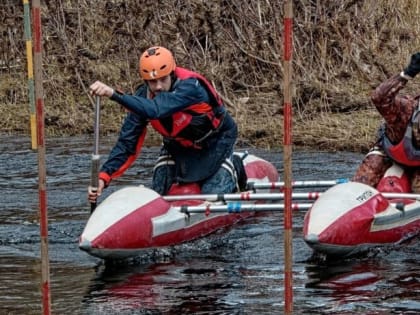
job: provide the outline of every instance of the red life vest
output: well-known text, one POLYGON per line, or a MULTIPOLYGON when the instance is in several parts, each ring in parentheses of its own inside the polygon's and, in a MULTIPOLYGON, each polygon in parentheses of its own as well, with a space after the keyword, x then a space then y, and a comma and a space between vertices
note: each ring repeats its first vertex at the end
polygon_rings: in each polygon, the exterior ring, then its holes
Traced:
POLYGON ((382 138, 382 144, 384 149, 388 156, 398 163, 407 166, 411 166, 416 167, 420 166, 420 149, 413 145, 413 123, 417 123, 417 115, 420 115, 420 110, 418 107, 414 112, 405 132, 403 139, 397 144, 393 145, 383 131, 382 138))
POLYGON ((218 112, 223 106, 223 101, 208 80, 198 73, 179 67, 175 69, 175 76, 180 80, 185 80, 191 78, 196 78, 205 88, 209 95, 210 103, 204 102, 192 105, 181 111, 175 113, 167 118, 150 120, 152 127, 168 140, 173 140, 185 147, 193 147, 199 149, 201 148, 201 143, 209 136, 218 129, 223 121, 224 115, 224 110, 218 112), (190 126, 196 126, 193 128, 190 126))

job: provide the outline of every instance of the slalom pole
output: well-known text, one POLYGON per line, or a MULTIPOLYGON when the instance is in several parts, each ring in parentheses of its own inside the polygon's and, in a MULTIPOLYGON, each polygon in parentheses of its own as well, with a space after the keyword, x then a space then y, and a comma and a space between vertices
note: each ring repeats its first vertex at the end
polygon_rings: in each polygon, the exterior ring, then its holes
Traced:
MULTIPOLYGON (((282 211, 286 208, 285 204, 278 204, 272 203, 262 204, 244 203, 236 202, 232 202, 225 205, 219 205, 213 204, 192 206, 188 205, 173 207, 174 210, 179 211, 186 214, 193 213, 204 213, 208 215, 212 213, 235 213, 248 212, 271 211, 282 211)), ((314 204, 310 203, 295 203, 288 206, 293 210, 308 210, 314 204)))
MULTIPOLYGON (((292 181, 291 186, 294 188, 321 187, 326 187, 333 186, 337 184, 346 183, 350 181, 350 180, 346 178, 330 180, 318 180, 296 181, 292 181)), ((259 182, 258 183, 250 182, 247 185, 247 189, 251 190, 262 189, 273 189, 271 190, 278 189, 283 190, 284 186, 285 186, 285 182, 280 181, 278 182, 271 182, 267 183, 259 182)))
POLYGON ((32 36, 31 28, 30 9, 29 0, 23 0, 24 12, 24 29, 26 44, 27 65, 28 85, 29 106, 30 112, 30 119, 31 141, 31 147, 34 151, 37 149, 36 128, 35 99, 34 83, 33 72, 32 36))
MULTIPOLYGON (((221 194, 210 194, 182 195, 168 195, 162 197, 167 201, 172 201, 195 200, 203 200, 211 202, 220 201, 244 201, 267 200, 285 200, 285 193, 263 193, 241 192, 243 193, 221 194)), ((297 192, 292 194, 292 198, 295 200, 317 200, 322 193, 320 192, 297 192)))
POLYGON ((284 103, 283 107, 284 123, 284 137, 283 141, 284 147, 283 159, 284 167, 284 192, 285 196, 284 203, 285 208, 284 215, 284 257, 285 261, 284 266, 284 314, 291 314, 293 311, 293 272, 292 267, 293 263, 292 238, 292 153, 292 83, 291 79, 292 75, 292 62, 293 40, 292 36, 293 24, 293 19, 292 0, 286 0, 284 3, 284 62, 284 103))
POLYGON ((34 68, 35 78, 34 82, 35 90, 35 95, 37 131, 38 165, 39 189, 39 208, 40 224, 41 256, 41 275, 42 307, 44 315, 51 314, 51 305, 50 282, 49 268, 48 245, 48 220, 47 203, 46 180, 45 146, 44 131, 44 111, 42 65, 42 41, 41 18, 41 13, 40 0, 33 0, 32 4, 34 39, 34 68))

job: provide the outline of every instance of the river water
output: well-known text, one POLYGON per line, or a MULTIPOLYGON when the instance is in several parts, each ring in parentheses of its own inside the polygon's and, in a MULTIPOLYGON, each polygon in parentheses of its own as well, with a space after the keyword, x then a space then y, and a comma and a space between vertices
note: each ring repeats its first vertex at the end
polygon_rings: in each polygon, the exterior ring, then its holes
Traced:
MULTIPOLYGON (((92 139, 87 137, 46 139, 47 189, 49 224, 49 249, 52 314, 282 314, 284 309, 283 213, 277 212, 264 213, 235 226, 194 242, 146 253, 138 258, 116 263, 106 263, 79 250, 78 239, 89 216, 90 208, 86 200, 86 190, 89 182, 92 139)), ((293 308, 295 314, 418 314, 420 310, 420 277, 418 237, 401 245, 375 249, 360 256, 347 259, 330 261, 314 255, 302 240, 302 228, 304 212, 294 212, 293 224, 293 308)), ((41 314, 41 285, 38 212, 37 153, 31 150, 29 137, 0 136, 0 187, 2 191, 0 205, 0 314, 41 314)), ((351 177, 363 155, 349 152, 328 153, 303 151, 293 151, 293 180, 335 179, 351 177)), ((126 185, 150 184, 151 169, 154 163, 158 148, 144 148, 141 156, 122 179, 114 181, 104 196, 126 185)), ((282 174, 282 156, 280 152, 245 148, 250 152, 273 162, 282 174)), ((114 141, 115 135, 101 138, 101 161, 105 159, 114 141)))

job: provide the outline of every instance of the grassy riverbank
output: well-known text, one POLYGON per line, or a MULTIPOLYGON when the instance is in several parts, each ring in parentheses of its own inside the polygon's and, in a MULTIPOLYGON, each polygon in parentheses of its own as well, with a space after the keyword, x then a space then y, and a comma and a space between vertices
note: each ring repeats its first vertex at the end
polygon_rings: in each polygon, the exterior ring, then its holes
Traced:
MULTIPOLYGON (((375 110, 367 109, 348 113, 321 113, 316 115, 311 119, 302 118, 299 113, 293 113, 292 138, 294 146, 329 151, 345 151, 366 152, 374 140, 374 136, 381 119, 375 110)), ((283 115, 255 115, 249 111, 236 112, 228 108, 237 121, 239 129, 238 145, 253 146, 268 149, 280 148, 283 144, 283 115)), ((52 119, 48 110, 49 99, 46 99, 47 107, 45 126, 47 136, 53 137, 86 134, 93 134, 94 113, 89 111, 83 119, 84 123, 78 127, 68 127, 61 125, 60 120, 52 119)), ((29 111, 26 107, 9 105, 8 110, 1 113, 6 118, 2 123, 1 132, 5 134, 30 134, 29 111)), ((107 100, 101 114, 101 135, 112 134, 119 131, 120 124, 125 114, 120 110, 116 104, 107 100)), ((145 143, 149 145, 159 145, 162 138, 149 127, 148 136, 145 143)), ((278 104, 279 109, 282 104, 278 104)))
MULTIPOLYGON (((86 92, 88 85, 98 79, 131 93, 139 83, 137 68, 139 54, 152 44, 164 45, 173 50, 179 65, 193 69, 206 75, 225 99, 227 106, 239 125, 241 142, 259 147, 270 148, 281 146, 283 137, 282 54, 283 8, 281 4, 261 1, 244 2, 237 0, 226 2, 178 1, 177 10, 169 3, 127 0, 98 1, 90 0, 76 1, 45 1, 42 10, 43 36, 43 74, 45 95, 46 133, 51 136, 86 134, 93 132, 93 105, 86 92)), ((381 119, 369 101, 369 92, 383 80, 406 66, 412 53, 418 51, 420 46, 419 0, 400 1, 388 0, 379 1, 329 0, 315 2, 304 0, 294 3, 293 100, 293 141, 295 145, 325 150, 366 151, 372 142, 381 119)), ((0 7, 0 40, 4 43, 0 48, 0 115, 0 133, 29 133, 29 108, 22 4, 7 0, 0 7)), ((117 132, 125 113, 118 105, 104 101, 101 130, 104 134, 117 132)), ((420 89, 415 81, 406 88, 407 94, 420 89)), ((150 137, 148 142, 157 143, 159 137, 150 137)))

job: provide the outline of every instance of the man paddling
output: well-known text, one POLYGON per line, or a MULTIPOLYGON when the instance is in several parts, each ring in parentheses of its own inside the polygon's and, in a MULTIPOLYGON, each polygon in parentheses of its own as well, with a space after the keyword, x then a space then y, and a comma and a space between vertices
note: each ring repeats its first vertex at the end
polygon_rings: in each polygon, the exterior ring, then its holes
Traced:
POLYGON ((164 47, 157 46, 147 49, 141 56, 139 62, 139 73, 144 82, 133 95, 124 94, 97 80, 90 87, 91 94, 105 96, 125 107, 128 111, 116 144, 110 153, 99 174, 99 187, 96 193, 89 188, 88 199, 93 204, 106 186, 110 185, 111 180, 123 174, 139 154, 145 137, 148 123, 163 136, 163 145, 153 173, 152 188, 162 195, 167 194, 173 184, 198 183, 202 194, 235 192, 237 185, 237 173, 233 164, 233 150, 237 137, 237 125, 227 111, 220 97, 207 79, 195 72, 177 66, 172 53, 164 47))
POLYGON ((375 145, 365 157, 355 174, 353 178, 354 181, 361 182, 376 187, 386 170, 395 162, 399 164, 404 168, 411 179, 411 188, 413 192, 420 193, 420 94, 416 96, 400 95, 399 92, 406 86, 407 82, 413 79, 420 71, 420 52, 412 54, 410 62, 406 68, 400 73, 394 75, 379 85, 372 93, 371 99, 377 109, 384 119, 384 123, 380 126, 378 137, 375 145))

